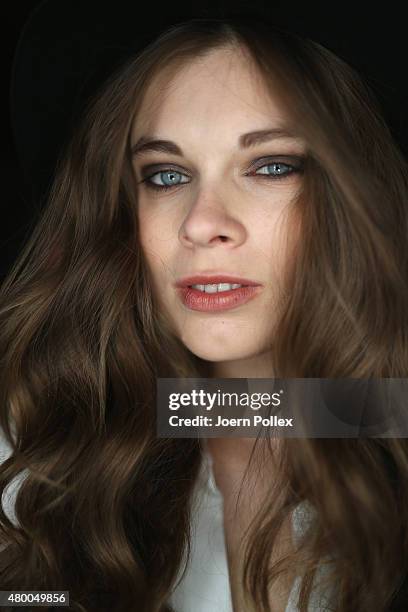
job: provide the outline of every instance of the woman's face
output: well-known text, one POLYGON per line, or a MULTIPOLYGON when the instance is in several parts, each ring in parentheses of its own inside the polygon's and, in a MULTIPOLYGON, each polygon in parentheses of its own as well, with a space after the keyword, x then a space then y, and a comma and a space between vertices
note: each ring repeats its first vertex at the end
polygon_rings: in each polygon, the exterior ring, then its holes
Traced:
POLYGON ((282 126, 285 116, 268 94, 243 55, 223 49, 213 51, 205 58, 197 59, 179 72, 164 93, 153 86, 147 93, 131 134, 131 147, 145 143, 132 160, 138 184, 138 209, 141 245, 153 279, 155 296, 172 323, 175 333, 192 353, 208 361, 229 363, 258 357, 266 352, 271 343, 279 308, 284 302, 280 285, 290 254, 287 248, 296 244, 297 234, 293 221, 289 222, 289 206, 301 184, 303 173, 290 170, 301 166, 305 147, 302 140, 275 134, 258 143, 243 134, 272 129, 282 126), (240 284, 239 279, 257 283, 257 288, 246 289, 219 287, 180 289, 175 284, 197 274, 206 277, 186 284, 218 285, 217 275, 230 277, 229 284, 240 284), (151 140, 166 140, 175 144, 154 150, 145 144, 151 140), (166 190, 155 190, 155 186, 171 186, 166 190))

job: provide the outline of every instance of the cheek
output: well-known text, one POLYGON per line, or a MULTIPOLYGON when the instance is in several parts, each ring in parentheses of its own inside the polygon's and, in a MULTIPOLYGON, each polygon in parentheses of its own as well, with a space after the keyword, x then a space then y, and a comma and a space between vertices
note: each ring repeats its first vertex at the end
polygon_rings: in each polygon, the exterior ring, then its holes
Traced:
POLYGON ((148 261, 154 260, 154 258, 161 255, 161 252, 167 242, 166 237, 163 233, 165 226, 160 216, 142 207, 141 206, 138 213, 139 229, 139 238, 142 249, 148 261))
POLYGON ((285 262, 285 255, 286 243, 290 233, 289 231, 287 217, 283 214, 267 214, 253 219, 251 226, 251 231, 256 250, 258 250, 259 256, 274 269, 279 270, 285 262))
POLYGON ((163 286, 163 279, 167 278, 172 267, 171 263, 174 256, 175 237, 173 231, 173 224, 165 215, 152 212, 142 208, 139 212, 139 240, 146 264, 150 271, 154 285, 156 291, 163 286))
POLYGON ((288 290, 288 284, 296 255, 296 248, 300 236, 299 223, 296 214, 292 211, 282 209, 278 212, 274 211, 254 219, 251 227, 255 246, 255 258, 263 268, 266 278, 269 278, 274 287, 276 301, 283 300, 288 290))
POLYGON ((160 272, 159 262, 162 257, 160 242, 156 234, 157 229, 150 215, 139 215, 139 240, 145 263, 150 272, 155 292, 157 289, 157 281, 159 280, 160 272))
POLYGON ((144 203, 142 198, 139 203, 138 214, 139 235, 141 240, 146 246, 155 244, 157 245, 161 243, 170 242, 174 236, 176 230, 175 225, 174 212, 171 208, 159 203, 158 205, 144 203))

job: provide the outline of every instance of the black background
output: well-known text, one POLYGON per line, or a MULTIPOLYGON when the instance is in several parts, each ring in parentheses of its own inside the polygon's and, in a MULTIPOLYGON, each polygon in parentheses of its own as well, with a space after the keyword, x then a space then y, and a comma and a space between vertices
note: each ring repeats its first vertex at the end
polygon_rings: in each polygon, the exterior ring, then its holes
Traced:
POLYGON ((2 182, 3 188, 0 241, 0 273, 3 278, 18 254, 25 233, 28 229, 32 217, 29 203, 26 198, 22 183, 22 174, 16 154, 12 134, 10 122, 9 92, 12 62, 19 35, 25 21, 33 8, 39 4, 38 0, 18 0, 18 2, 8 4, 7 9, 3 6, 2 14, 3 54, 5 59, 3 101, 3 109, 2 116, 5 124, 2 131, 3 135, 2 144, 3 149, 2 164, 2 182))

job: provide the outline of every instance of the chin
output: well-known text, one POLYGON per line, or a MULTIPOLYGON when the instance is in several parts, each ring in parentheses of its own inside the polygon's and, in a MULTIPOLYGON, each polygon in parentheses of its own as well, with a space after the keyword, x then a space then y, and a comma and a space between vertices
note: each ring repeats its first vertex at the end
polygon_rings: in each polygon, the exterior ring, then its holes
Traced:
POLYGON ((209 341, 205 342, 200 342, 196 339, 193 341, 189 341, 184 337, 182 341, 186 347, 196 356, 206 361, 213 362, 224 362, 245 359, 249 358, 259 353, 259 348, 246 346, 243 344, 232 346, 226 346, 225 343, 218 345, 214 342, 209 341))

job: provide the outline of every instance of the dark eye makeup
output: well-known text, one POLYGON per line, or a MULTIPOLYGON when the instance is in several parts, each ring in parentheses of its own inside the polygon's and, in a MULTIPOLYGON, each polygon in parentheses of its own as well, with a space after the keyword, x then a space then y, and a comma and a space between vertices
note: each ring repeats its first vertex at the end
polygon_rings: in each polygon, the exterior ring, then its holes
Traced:
MULTIPOLYGON (((258 159, 254 161, 244 175, 245 176, 253 177, 258 180, 277 181, 287 180, 292 174, 302 174, 304 171, 306 156, 277 156, 258 159), (258 174, 258 170, 267 169, 267 173, 258 174)), ((150 171, 150 173, 139 182, 144 184, 148 189, 152 189, 156 191, 165 191, 170 190, 185 184, 189 184, 191 181, 178 182, 170 185, 158 185, 151 180, 158 175, 162 175, 166 174, 180 176, 189 177, 188 174, 171 164, 161 167, 157 164, 150 165, 141 169, 142 175, 150 171), (155 172, 151 172, 154 168, 155 172)))

